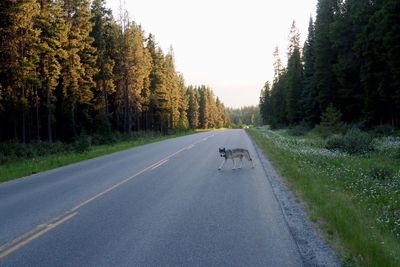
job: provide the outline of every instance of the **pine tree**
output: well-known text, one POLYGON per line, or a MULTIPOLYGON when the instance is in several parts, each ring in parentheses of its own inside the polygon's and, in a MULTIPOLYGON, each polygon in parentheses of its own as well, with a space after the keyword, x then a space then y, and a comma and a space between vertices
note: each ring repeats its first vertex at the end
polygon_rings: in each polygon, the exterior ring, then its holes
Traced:
POLYGON ((399 6, 397 1, 385 0, 387 1, 372 1, 367 8, 369 16, 368 24, 365 27, 359 42, 359 48, 362 53, 364 61, 361 67, 361 80, 366 94, 365 99, 366 104, 365 109, 369 122, 373 124, 380 124, 389 123, 395 126, 399 126, 399 73, 400 59, 398 43, 400 39, 398 30, 399 26, 399 6))
POLYGON ((276 47, 273 54, 275 59, 274 64, 274 78, 271 90, 271 109, 273 114, 273 118, 271 120, 271 127, 278 127, 283 126, 287 124, 286 99, 286 91, 285 93, 286 85, 286 70, 282 66, 278 47, 276 47))
POLYGON ((259 106, 261 118, 262 118, 262 122, 264 125, 272 123, 274 115, 272 107, 271 98, 271 87, 269 82, 267 81, 261 91, 259 106))
POLYGON ((337 53, 333 47, 330 30, 335 19, 335 15, 337 15, 339 11, 339 0, 319 0, 317 6, 317 15, 315 25, 315 85, 318 92, 318 97, 319 111, 318 118, 323 110, 330 104, 337 104, 337 85, 333 70, 334 63, 336 65, 337 53))
POLYGON ((221 128, 225 126, 225 119, 226 121, 225 114, 225 109, 223 105, 223 104, 217 96, 215 103, 216 105, 216 115, 217 121, 216 119, 215 125, 217 128, 221 128))
POLYGON ((303 106, 304 118, 304 122, 310 126, 314 127, 319 120, 318 114, 319 112, 319 108, 317 100, 318 93, 315 84, 315 31, 314 22, 311 16, 309 23, 308 32, 308 36, 306 41, 303 47, 303 59, 304 63, 303 82, 303 92, 301 98, 301 105, 303 106))
POLYGON ((210 106, 208 94, 208 89, 206 86, 202 85, 201 86, 197 88, 197 90, 199 97, 199 123, 200 127, 204 129, 208 129, 210 126, 210 106))
POLYGON ((189 128, 188 113, 188 107, 189 103, 188 102, 188 98, 186 92, 186 88, 184 79, 185 78, 181 75, 178 76, 179 96, 179 106, 178 104, 179 112, 179 116, 178 129, 181 130, 186 130, 189 128))
POLYGON ((357 36, 361 29, 361 24, 365 25, 366 21, 361 17, 355 18, 359 12, 363 13, 363 8, 360 4, 364 5, 358 0, 349 0, 344 3, 340 13, 336 15, 335 20, 331 27, 331 36, 333 48, 337 51, 337 63, 333 65, 333 69, 337 82, 337 90, 338 96, 337 101, 337 105, 342 112, 344 120, 348 122, 360 120, 362 116, 363 104, 363 94, 360 79, 360 71, 362 59, 362 56, 354 51, 354 48, 357 36))
POLYGON ((322 114, 321 117, 321 121, 317 128, 320 133, 323 137, 326 137, 332 134, 339 133, 343 131, 342 113, 332 105, 329 105, 326 109, 322 114))
POLYGON ((152 68, 150 55, 148 51, 145 47, 142 28, 134 23, 129 23, 122 34, 121 39, 120 62, 118 62, 118 70, 117 85, 118 83, 117 97, 122 105, 119 106, 118 112, 123 122, 123 129, 126 133, 132 131, 135 122, 136 129, 139 129, 139 123, 142 110, 143 112, 143 107, 148 105, 149 85, 150 87, 149 76, 152 68))
POLYGON ((180 93, 178 76, 175 69, 174 56, 172 48, 171 48, 165 58, 165 74, 167 90, 168 90, 167 107, 166 107, 169 114, 168 124, 168 128, 173 129, 176 127, 179 121, 180 113, 179 114, 180 93))
POLYGON ((37 19, 37 26, 40 30, 39 57, 40 55, 39 70, 41 81, 40 86, 42 91, 41 96, 43 100, 45 108, 47 111, 47 137, 50 143, 53 141, 53 124, 55 121, 55 114, 54 116, 56 97, 54 92, 59 83, 59 80, 61 72, 61 63, 66 56, 66 52, 61 45, 66 42, 67 34, 67 29, 65 26, 65 22, 64 13, 62 7, 64 2, 60 1, 42 0, 44 1, 40 1, 40 13, 37 19))
POLYGON ((66 42, 63 47, 66 52, 66 57, 62 65, 62 99, 61 106, 63 119, 63 123, 58 124, 58 129, 66 139, 75 138, 80 130, 88 128, 89 119, 89 111, 92 107, 91 103, 96 85, 93 79, 99 70, 96 67, 96 50, 92 45, 94 39, 89 35, 92 29, 90 21, 91 17, 88 0, 69 0, 65 2, 64 9, 66 13, 66 25, 68 29, 68 37, 66 42))
POLYGON ((7 133, 8 137, 19 138, 25 143, 27 140, 27 121, 30 116, 31 107, 38 104, 38 97, 32 97, 37 95, 38 77, 36 67, 38 60, 38 51, 37 47, 39 40, 40 31, 34 27, 35 19, 39 11, 38 6, 35 0, 25 0, 17 1, 5 0, 0 2, 0 17, 2 18, 0 24, 0 40, 2 44, 0 54, 1 58, 0 69, 0 80, 3 98, 9 116, 4 117, 5 125, 12 125, 12 132, 7 133))
POLYGON ((280 56, 279 48, 280 47, 276 46, 273 52, 274 62, 274 81, 273 81, 274 83, 278 81, 281 75, 284 70, 284 68, 283 68, 280 56))
POLYGON ((393 126, 399 128, 400 126, 400 33, 400 6, 398 0, 387 0, 384 5, 382 11, 383 15, 383 19, 381 20, 384 36, 384 42, 388 66, 390 70, 390 80, 391 94, 394 100, 393 105, 390 110, 391 116, 389 119, 392 125, 393 126))
POLYGON ((113 23, 114 23, 111 10, 106 8, 105 7, 105 0, 94 0, 92 3, 91 13, 92 12, 91 22, 93 25, 93 29, 90 35, 94 40, 93 45, 96 49, 97 59, 96 65, 99 71, 94 78, 97 90, 99 92, 96 96, 96 110, 101 111, 105 116, 106 120, 108 120, 109 114, 109 96, 115 92, 114 73, 115 60, 113 58, 114 49, 116 38, 113 23))
POLYGON ((186 93, 188 98, 188 117, 189 125, 191 129, 195 129, 199 127, 199 101, 196 88, 192 87, 194 86, 189 86, 186 93))
POLYGON ((167 85, 165 73, 165 57, 161 49, 162 48, 157 47, 154 38, 154 36, 150 34, 147 40, 147 48, 150 53, 151 57, 152 67, 150 74, 150 97, 149 106, 151 121, 152 128, 158 130, 164 131, 167 129, 168 121, 168 115, 167 111, 168 99, 167 100, 168 94, 167 85))
POLYGON ((290 125, 296 124, 300 122, 303 115, 303 111, 301 105, 300 99, 302 94, 303 78, 303 68, 301 60, 300 47, 300 36, 297 28, 295 22, 293 22, 290 32, 289 40, 288 57, 288 64, 286 72, 286 93, 285 95, 286 99, 286 103, 287 119, 290 125))

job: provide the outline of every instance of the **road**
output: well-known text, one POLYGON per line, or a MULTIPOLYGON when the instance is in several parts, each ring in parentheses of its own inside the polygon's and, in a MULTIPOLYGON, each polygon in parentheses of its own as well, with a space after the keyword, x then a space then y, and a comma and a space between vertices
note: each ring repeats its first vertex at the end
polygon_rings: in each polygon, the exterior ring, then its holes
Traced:
POLYGON ((206 132, 167 140, 127 150, 0 184, 0 266, 303 266, 303 261, 263 169, 250 139, 243 130, 227 130, 206 132), (241 147, 249 149, 256 165, 253 170, 248 163, 240 170, 231 170, 232 162, 228 162, 223 170, 217 171, 222 160, 217 152, 219 147, 241 147))

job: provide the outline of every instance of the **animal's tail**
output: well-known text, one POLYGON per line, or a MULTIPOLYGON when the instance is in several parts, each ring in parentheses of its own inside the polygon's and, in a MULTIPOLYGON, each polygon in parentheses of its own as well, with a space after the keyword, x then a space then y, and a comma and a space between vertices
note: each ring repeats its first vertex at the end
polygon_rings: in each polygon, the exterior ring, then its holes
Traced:
POLYGON ((247 152, 245 155, 246 159, 250 161, 252 161, 252 157, 251 159, 250 155, 248 151, 247 152))

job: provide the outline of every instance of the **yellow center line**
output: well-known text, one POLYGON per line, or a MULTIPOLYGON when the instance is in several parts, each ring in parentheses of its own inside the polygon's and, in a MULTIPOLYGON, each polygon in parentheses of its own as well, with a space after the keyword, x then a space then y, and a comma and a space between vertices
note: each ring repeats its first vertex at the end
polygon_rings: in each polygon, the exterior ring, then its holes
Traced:
POLYGON ((41 224, 37 226, 37 227, 30 231, 22 235, 8 243, 6 243, 1 246, 0 247, 0 251, 2 251, 26 238, 38 231, 46 227, 46 225, 45 224, 41 224))
MULTIPOLYGON (((47 232, 61 224, 78 214, 78 212, 76 212, 66 216, 62 219, 57 222, 48 225, 42 230, 18 243, 10 248, 0 253, 0 259, 12 253, 20 248, 25 245, 36 239, 47 232)), ((14 242, 9 242, 12 243, 14 242)))
POLYGON ((158 167, 167 162, 171 158, 182 152, 191 148, 197 144, 201 142, 205 141, 209 138, 214 136, 214 133, 208 137, 197 141, 177 151, 154 163, 144 169, 133 175, 121 181, 105 190, 86 200, 75 206, 66 212, 64 215, 56 217, 50 220, 48 224, 41 224, 32 230, 20 236, 15 239, 0 246, 0 259, 14 252, 23 246, 31 242, 49 231, 54 228, 72 218, 78 214, 77 210, 111 191, 120 186, 128 182, 147 171, 158 167))

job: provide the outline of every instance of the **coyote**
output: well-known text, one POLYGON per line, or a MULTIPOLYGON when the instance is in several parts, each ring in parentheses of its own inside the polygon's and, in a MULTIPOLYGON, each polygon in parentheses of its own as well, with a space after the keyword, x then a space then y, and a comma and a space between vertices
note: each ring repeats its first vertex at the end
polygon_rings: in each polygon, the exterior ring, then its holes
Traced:
POLYGON ((219 167, 218 170, 221 170, 223 166, 224 166, 228 159, 232 159, 233 165, 233 170, 237 169, 236 168, 236 163, 234 159, 236 158, 240 158, 241 162, 241 166, 238 168, 241 169, 243 165, 243 157, 245 158, 252 163, 252 168, 254 168, 254 163, 251 158, 248 150, 239 148, 232 149, 220 148, 219 149, 220 156, 224 158, 224 160, 219 167))

